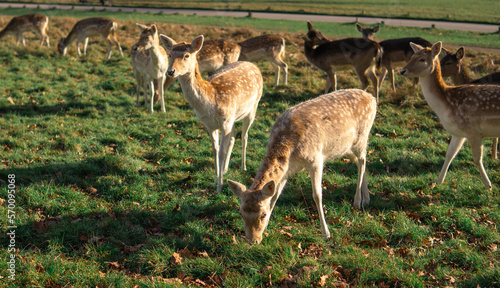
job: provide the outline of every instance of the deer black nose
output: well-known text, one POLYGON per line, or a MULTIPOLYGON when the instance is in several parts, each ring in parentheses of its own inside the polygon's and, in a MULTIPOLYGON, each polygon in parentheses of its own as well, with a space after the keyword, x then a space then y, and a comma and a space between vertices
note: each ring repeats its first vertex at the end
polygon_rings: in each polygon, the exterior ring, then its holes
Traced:
POLYGON ((175 69, 169 69, 168 68, 167 73, 169 76, 173 76, 175 72, 175 69))
POLYGON ((400 72, 401 75, 403 75, 408 71, 406 69, 402 69, 400 72))

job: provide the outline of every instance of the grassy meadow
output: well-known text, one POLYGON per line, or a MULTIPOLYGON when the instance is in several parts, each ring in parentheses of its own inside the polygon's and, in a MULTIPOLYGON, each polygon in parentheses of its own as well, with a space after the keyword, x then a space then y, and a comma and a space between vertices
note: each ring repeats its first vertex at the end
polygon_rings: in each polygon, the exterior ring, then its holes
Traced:
MULTIPOLYGON (((408 1, 380 0, 338 0, 334 1, 320 0, 306 1, 302 0, 282 1, 265 1, 261 0, 243 1, 226 0, 222 1, 205 1, 195 0, 173 1, 151 0, 147 1, 137 0, 111 0, 112 6, 168 8, 187 8, 196 9, 250 11, 277 12, 302 13, 335 15, 360 16, 390 18, 429 19, 448 21, 476 22, 500 24, 500 18, 498 14, 500 3, 494 0, 475 0, 472 6, 469 0, 430 0, 408 1)), ((6 2, 49 3, 54 3, 72 5, 83 5, 75 0, 7 0, 6 2)), ((101 5, 99 0, 88 0, 84 5, 101 5)))
MULTIPOLYGON (((265 87, 254 124, 250 127, 246 171, 241 171, 240 127, 226 178, 250 185, 265 152, 270 129, 278 116, 292 106, 321 94, 324 89, 326 76, 308 63, 303 54, 301 37, 306 29, 305 24, 252 19, 240 19, 251 23, 244 27, 237 25, 239 19, 212 18, 125 13, 105 14, 119 20, 118 36, 124 50, 124 59, 115 48, 110 60, 105 60, 106 48, 101 39, 90 39, 86 58, 77 58, 74 44, 69 47, 67 58, 62 58, 54 48, 60 36, 67 34, 78 17, 88 17, 84 12, 69 11, 64 18, 61 11, 49 10, 51 48, 39 47, 39 38, 27 34, 27 47, 17 46, 12 36, 0 44, 0 161, 0 187, 7 187, 9 175, 16 175, 16 281, 7 280, 7 189, 3 188, 0 198, 0 222, 4 228, 0 236, 0 285, 6 287, 273 287, 500 287, 500 232, 499 162, 490 158, 491 140, 485 140, 484 164, 493 186, 490 191, 485 190, 467 143, 452 164, 444 184, 435 185, 450 138, 422 97, 420 87, 414 89, 410 81, 396 75, 398 93, 392 93, 387 80, 383 83, 377 117, 370 137, 367 168, 372 203, 361 212, 352 208, 358 169, 345 158, 326 164, 323 178, 325 211, 332 239, 323 239, 307 173, 302 172, 290 179, 275 208, 261 245, 249 245, 243 240, 244 228, 238 212, 239 202, 226 185, 220 195, 215 192, 216 182, 209 137, 184 98, 177 81, 166 92, 167 113, 148 113, 145 106, 135 107, 135 85, 128 51, 140 34, 134 23, 157 23, 160 31, 179 41, 189 41, 202 33, 208 38, 225 38, 237 41, 261 34, 265 27, 292 27, 285 31, 272 32, 287 38, 286 60, 289 66, 289 85, 274 87, 274 71, 268 62, 257 63, 265 78, 265 87)), ((499 55, 470 51, 468 61, 474 78, 498 70, 499 55)), ((446 43, 460 45, 464 31, 406 30, 433 41, 446 36, 446 43)), ((338 76, 339 88, 361 87, 354 72, 340 72, 338 76)), ((346 28, 356 35, 354 25, 330 25, 328 35, 340 37, 346 28)), ((470 34, 479 46, 492 47, 486 43, 499 35, 470 34)), ((1 14, 23 13, 27 10, 4 9, 1 14)), ((0 16, 0 27, 4 27, 12 16, 0 16)), ((315 27, 320 30, 327 25, 319 23, 315 27)))

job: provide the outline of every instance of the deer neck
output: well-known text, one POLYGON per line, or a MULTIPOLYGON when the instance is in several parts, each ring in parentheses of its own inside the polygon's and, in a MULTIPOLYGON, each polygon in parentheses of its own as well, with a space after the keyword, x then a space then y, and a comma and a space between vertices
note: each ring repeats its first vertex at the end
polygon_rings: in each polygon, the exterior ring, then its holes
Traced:
POLYGON ((153 64, 158 67, 163 67, 167 65, 165 58, 166 55, 161 51, 159 42, 156 42, 148 51, 153 64))
POLYGON ((304 42, 304 53, 307 59, 312 63, 316 63, 315 53, 315 50, 312 44, 308 43, 305 40, 304 42))
POLYGON ((427 75, 423 77, 420 77, 420 82, 422 90, 424 97, 433 111, 440 117, 448 110, 448 106, 449 100, 446 96, 446 91, 448 87, 443 80, 440 67, 439 58, 434 60, 433 70, 427 75))
POLYGON ((205 109, 214 103, 215 96, 216 92, 215 89, 210 82, 208 82, 203 79, 199 70, 198 63, 196 63, 195 68, 191 71, 179 77, 179 82, 184 95, 189 103, 195 110, 200 111, 205 109))
POLYGON ((258 171, 250 188, 250 190, 262 190, 265 184, 272 180, 278 185, 289 176, 290 160, 293 149, 290 141, 282 141, 282 137, 278 137, 279 141, 271 139, 267 151, 266 155, 258 171))
POLYGON ((68 35, 62 42, 65 47, 69 46, 72 42, 76 41, 79 36, 78 34, 80 34, 74 29, 72 29, 68 35))
POLYGON ((8 27, 11 25, 7 25, 5 28, 0 31, 0 38, 2 38, 10 33, 8 32, 11 32, 11 27, 8 27))
POLYGON ((464 64, 462 63, 460 63, 459 69, 459 73, 456 73, 458 74, 452 76, 452 80, 455 84, 456 85, 460 85, 467 84, 473 81, 474 79, 471 77, 470 76, 464 64))

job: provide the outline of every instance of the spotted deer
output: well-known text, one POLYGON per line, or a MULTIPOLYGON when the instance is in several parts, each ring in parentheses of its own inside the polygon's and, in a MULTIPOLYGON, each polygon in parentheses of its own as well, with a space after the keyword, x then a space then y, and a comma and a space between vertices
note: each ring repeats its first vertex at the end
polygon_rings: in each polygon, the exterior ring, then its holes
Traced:
MULTIPOLYGON (((148 89, 150 82, 147 81, 146 76, 146 63, 147 63, 146 59, 149 59, 149 52, 136 43, 131 47, 131 62, 133 70, 133 75, 137 82, 136 89, 136 96, 137 94, 136 102, 136 106, 140 106, 139 101, 141 88, 143 89, 145 105, 148 106, 148 89)), ((158 81, 155 79, 153 79, 154 99, 156 104, 160 100, 159 98, 158 81)), ((167 84, 167 80, 166 78, 165 84, 167 84)))
POLYGON ((19 41, 26 47, 25 40, 23 33, 26 32, 34 32, 42 37, 41 45, 42 47, 45 42, 49 48, 50 46, 49 38, 46 32, 48 28, 49 19, 47 16, 39 14, 31 14, 27 15, 23 15, 12 18, 5 28, 0 32, 0 39, 7 35, 11 34, 15 35, 17 40, 15 45, 19 45, 19 41))
MULTIPOLYGON (((425 47, 429 47, 433 45, 423 38, 417 37, 410 37, 406 38, 389 39, 379 42, 379 44, 382 48, 383 52, 381 59, 382 74, 380 76, 380 85, 381 85, 388 73, 393 92, 396 92, 395 84, 394 69, 396 67, 402 67, 409 61, 414 53, 410 46, 411 42, 425 47)), ((365 28, 359 24, 356 24, 357 29, 363 34, 363 38, 366 39, 373 40, 374 34, 379 31, 379 26, 375 26, 374 28, 365 28)), ((418 78, 415 78, 413 84, 415 87, 418 82, 418 78)))
MULTIPOLYGON (((150 90, 150 102, 149 113, 153 113, 154 98, 156 86, 160 100, 162 112, 166 112, 164 97, 164 85, 166 78, 166 74, 168 67, 168 55, 165 49, 160 44, 158 29, 155 24, 149 26, 137 23, 136 25, 141 31, 140 37, 137 43, 133 45, 131 53, 132 65, 139 85, 142 83, 144 94, 147 95, 147 84, 149 84, 150 90), (157 84, 155 87, 155 80, 157 84)), ((137 93, 137 98, 136 105, 138 104, 139 98, 139 93, 137 93)), ((147 106, 147 97, 145 97, 145 103, 147 106)), ((172 82, 173 78, 167 81, 172 82)), ((139 86, 136 91, 139 92, 139 86)))
MULTIPOLYGON (((473 84, 500 85, 500 72, 491 73, 481 78, 477 79, 473 79, 469 74, 465 65, 463 61, 465 54, 465 47, 460 47, 455 54, 444 49, 441 50, 444 56, 440 61, 442 77, 444 78, 451 77, 455 85, 473 84)), ((492 145, 492 153, 491 155, 493 159, 497 159, 498 142, 498 138, 494 138, 492 145)))
POLYGON ((59 53, 65 56, 67 52, 67 47, 72 43, 76 41, 76 44, 78 56, 81 56, 79 44, 83 40, 83 55, 85 56, 89 37, 101 36, 106 41, 108 48, 107 59, 110 59, 111 55, 112 45, 115 44, 118 48, 121 55, 123 58, 123 53, 119 42, 116 37, 117 23, 110 19, 98 17, 93 17, 80 20, 74 26, 66 38, 62 36, 58 44, 58 49, 59 53))
POLYGON ((259 101, 263 92, 263 81, 261 73, 255 65, 249 62, 237 62, 229 64, 219 71, 211 76, 205 81, 201 76, 196 55, 203 46, 204 37, 201 35, 197 37, 190 43, 176 43, 173 39, 161 34, 161 40, 163 44, 170 52, 170 64, 166 74, 173 78, 178 78, 184 95, 190 105, 194 110, 197 116, 204 124, 211 138, 217 179, 217 192, 221 192, 223 184, 223 175, 228 169, 229 161, 235 139, 234 123, 243 119, 242 132, 242 157, 241 168, 246 171, 246 150, 248 138, 248 131, 255 117, 259 101), (219 146, 219 130, 221 138, 219 146))
POLYGON ((420 83, 424 97, 431 108, 437 115, 446 131, 452 136, 441 172, 436 182, 438 184, 443 182, 450 164, 467 139, 470 144, 474 161, 478 168, 483 182, 487 189, 492 188, 491 183, 485 171, 482 161, 483 148, 481 143, 483 138, 500 137, 500 87, 493 85, 473 85, 449 86, 445 84, 442 77, 439 56, 442 46, 442 42, 437 42, 429 49, 413 43, 410 44, 415 53, 409 62, 401 71, 401 75, 411 77, 419 77, 420 83))
POLYGON ((362 84, 362 89, 366 90, 369 85, 367 76, 369 77, 374 87, 376 97, 378 102, 379 90, 379 80, 375 72, 377 64, 382 54, 382 49, 376 42, 360 38, 349 38, 335 41, 331 41, 327 38, 319 31, 313 28, 312 22, 307 22, 308 30, 306 37, 303 37, 304 43, 304 50, 306 57, 313 65, 327 73, 327 81, 325 93, 329 91, 330 87, 337 91, 337 82, 336 71, 343 71, 353 69, 356 73, 362 84))
POLYGON ((287 86, 288 76, 288 66, 281 58, 285 53, 285 39, 275 35, 262 35, 237 43, 241 47, 241 51, 239 61, 249 61, 254 62, 266 59, 270 62, 274 69, 276 75, 275 82, 275 86, 279 86, 280 71, 283 70, 284 76, 283 84, 287 86))
POLYGON ((366 176, 366 153, 370 131, 376 115, 376 101, 372 94, 358 89, 351 89, 332 92, 307 101, 291 108, 279 116, 272 128, 265 156, 251 186, 247 188, 242 184, 228 179, 228 184, 233 193, 242 200, 239 211, 243 219, 247 241, 261 243, 262 235, 267 226, 276 202, 280 196, 287 181, 291 176, 304 169, 308 171, 311 177, 313 198, 317 207, 323 237, 329 238, 330 234, 323 211, 322 196, 322 175, 325 162, 336 159, 345 155, 358 166, 358 174, 356 192, 354 199, 354 207, 358 209, 369 204, 370 199, 366 176))

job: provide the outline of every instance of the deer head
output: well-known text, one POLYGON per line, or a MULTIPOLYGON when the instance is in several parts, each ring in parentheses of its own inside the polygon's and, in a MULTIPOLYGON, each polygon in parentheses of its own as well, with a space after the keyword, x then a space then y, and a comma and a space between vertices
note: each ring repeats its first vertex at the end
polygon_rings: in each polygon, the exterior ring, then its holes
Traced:
POLYGON ((356 27, 358 30, 358 31, 362 33, 364 39, 373 40, 374 34, 379 31, 380 27, 379 25, 378 25, 373 28, 365 28, 359 24, 357 22, 356 27))
POLYGON ((234 181, 228 180, 228 185, 234 194, 241 199, 241 203, 239 213, 242 216, 244 224, 246 238, 249 243, 260 243, 262 240, 263 231, 267 228, 272 210, 271 201, 276 192, 276 185, 273 179, 264 186, 261 190, 248 190, 244 185, 234 181))
POLYGON ((330 40, 322 34, 322 32, 315 30, 313 26, 309 20, 307 23, 308 28, 308 32, 306 36, 301 38, 308 44, 312 46, 320 45, 326 43, 330 42, 330 40))
POLYGON ((63 43, 65 43, 66 39, 65 37, 61 37, 57 47, 58 47, 58 52, 63 56, 65 56, 67 51, 67 46, 63 43))
POLYGON ((423 77, 427 75, 430 75, 433 70, 437 68, 440 69, 439 64, 435 65, 434 61, 438 60, 438 57, 441 51, 442 46, 442 42, 437 42, 430 48, 425 48, 421 46, 414 43, 410 43, 411 47, 415 53, 405 67, 401 70, 400 74, 405 76, 412 77, 423 77))
POLYGON ((203 35, 196 37, 190 44, 186 43, 181 43, 177 44, 174 40, 169 37, 164 35, 160 35, 161 41, 165 48, 170 51, 170 64, 167 73, 169 76, 175 78, 186 74, 189 72, 194 70, 197 64, 196 54, 200 51, 203 45, 204 37, 203 35))
POLYGON ((444 57, 440 60, 442 77, 449 77, 453 75, 456 75, 460 73, 462 68, 462 62, 465 55, 465 51, 464 47, 460 47, 455 54, 450 52, 445 49, 442 50, 443 52, 444 57))
POLYGON ((149 27, 146 25, 136 23, 137 27, 141 30, 140 40, 136 43, 141 46, 146 50, 150 49, 156 45, 156 47, 159 43, 158 32, 157 26, 154 24, 149 27))

